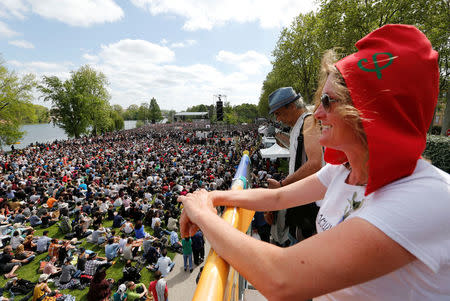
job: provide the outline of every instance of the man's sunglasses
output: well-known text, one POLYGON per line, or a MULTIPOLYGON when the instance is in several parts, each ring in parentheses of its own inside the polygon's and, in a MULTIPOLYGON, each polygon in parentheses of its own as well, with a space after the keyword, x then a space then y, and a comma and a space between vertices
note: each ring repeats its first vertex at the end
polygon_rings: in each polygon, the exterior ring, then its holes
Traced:
POLYGON ((326 111, 329 111, 332 103, 338 102, 338 100, 333 99, 327 94, 322 94, 321 98, 321 102, 323 107, 326 111))

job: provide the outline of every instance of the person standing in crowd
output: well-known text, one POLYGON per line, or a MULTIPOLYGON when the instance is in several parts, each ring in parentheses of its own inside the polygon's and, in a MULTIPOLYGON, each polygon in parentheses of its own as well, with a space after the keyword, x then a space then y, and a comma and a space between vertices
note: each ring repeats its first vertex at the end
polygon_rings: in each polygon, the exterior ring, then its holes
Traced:
POLYGON ((185 237, 183 238, 182 239, 182 247, 183 253, 184 267, 184 271, 187 271, 188 265, 187 265, 189 261, 189 271, 191 272, 193 271, 192 260, 192 241, 190 237, 185 237))
MULTIPOLYGON (((284 87, 278 89, 269 95, 269 102, 270 114, 274 114, 277 120, 291 127, 289 150, 290 155, 289 164, 289 175, 284 179, 277 181, 273 179, 267 179, 269 188, 278 188, 295 182, 317 172, 322 166, 322 149, 319 143, 320 131, 319 126, 315 123, 311 113, 307 110, 300 94, 297 94, 292 87, 284 87)), ((271 229, 271 234, 276 244, 284 247, 290 244, 293 244, 304 238, 308 238, 315 233, 315 221, 319 207, 314 203, 302 206, 298 206, 294 208, 284 209, 277 212, 273 212, 273 223, 271 229)))
POLYGON ((168 301, 168 288, 165 280, 162 276, 160 271, 156 271, 154 275, 155 279, 154 281, 151 281, 148 290, 150 293, 151 291, 154 301, 158 301, 160 300, 164 301, 168 301))
POLYGON ((205 241, 204 243, 203 233, 199 229, 192 238, 192 249, 194 261, 194 264, 198 266, 199 265, 203 262, 204 258, 205 251, 204 246, 205 241))
POLYGON ((315 174, 278 189, 257 189, 207 192, 200 191, 179 198, 184 207, 180 223, 182 236, 192 234, 200 227, 215 251, 267 298, 271 300, 303 300, 311 298, 315 300, 448 300, 450 296, 450 218, 450 175, 421 158, 426 145, 426 136, 433 117, 439 93, 438 55, 425 35, 413 26, 393 24, 384 26, 370 33, 356 43, 357 52, 337 61, 334 51, 326 52, 322 60, 314 116, 323 128, 319 141, 326 148, 324 158, 328 164, 315 174), (232 206, 261 211, 277 210, 311 203, 322 199, 316 223, 317 234, 291 247, 281 248, 252 238, 234 228, 215 213, 215 206, 232 206))

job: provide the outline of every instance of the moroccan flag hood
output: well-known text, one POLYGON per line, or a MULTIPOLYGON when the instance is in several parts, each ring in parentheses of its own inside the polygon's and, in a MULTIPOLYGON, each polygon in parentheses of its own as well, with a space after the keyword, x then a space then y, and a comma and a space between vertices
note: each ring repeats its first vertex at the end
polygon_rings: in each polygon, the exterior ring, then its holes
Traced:
MULTIPOLYGON (((432 48, 431 43, 423 33, 413 26, 397 25, 386 25, 374 31, 356 43, 357 52, 346 57, 336 63, 337 68, 343 76, 355 107, 360 111, 363 127, 367 137, 369 153, 368 170, 369 176, 365 194, 369 194, 389 183, 409 175, 414 171, 417 162, 426 147, 426 134, 431 123, 437 101, 439 85, 438 54, 432 48)), ((345 154, 336 150, 327 148, 325 152, 325 161, 331 164, 341 164, 347 161, 345 154)))

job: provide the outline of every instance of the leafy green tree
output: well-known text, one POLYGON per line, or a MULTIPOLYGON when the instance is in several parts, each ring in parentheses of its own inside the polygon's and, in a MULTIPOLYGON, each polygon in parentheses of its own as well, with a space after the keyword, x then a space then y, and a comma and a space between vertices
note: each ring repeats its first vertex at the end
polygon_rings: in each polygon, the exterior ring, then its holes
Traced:
POLYGON ((20 127, 23 123, 23 119, 32 117, 33 111, 30 101, 32 98, 32 90, 36 85, 36 83, 33 75, 26 75, 22 77, 17 76, 14 72, 8 70, 0 60, 0 146, 12 144, 18 141, 22 137, 24 132, 20 132, 20 127))
POLYGON ((123 118, 126 120, 138 120, 138 112, 139 108, 137 105, 133 104, 134 105, 131 105, 125 110, 123 114, 123 118))
POLYGON ((112 121, 109 131, 116 131, 124 129, 124 120, 120 113, 119 112, 113 108, 110 111, 110 117, 112 121))
POLYGON ((450 7, 448 1, 436 0, 364 0, 323 0, 319 3, 321 8, 319 13, 320 23, 320 41, 322 49, 329 49, 336 46, 341 47, 343 56, 356 51, 354 44, 368 33, 386 24, 412 24, 424 32, 439 55, 440 79, 440 95, 439 100, 443 105, 437 107, 444 108, 444 121, 441 134, 445 133, 450 126, 450 110, 449 106, 450 98, 449 76, 450 40, 450 7))
POLYGON ((256 105, 252 104, 244 103, 245 104, 238 105, 233 107, 233 110, 236 114, 238 118, 238 122, 241 123, 251 123, 259 116, 258 112, 258 108, 256 105))
POLYGON ((157 122, 161 120, 162 120, 162 114, 159 106, 155 98, 152 98, 149 105, 149 120, 157 122))
POLYGON ((207 105, 203 104, 199 104, 201 105, 196 105, 192 107, 190 107, 185 111, 190 112, 208 112, 209 109, 207 105))
POLYGON ((29 115, 23 116, 19 116, 22 118, 22 122, 25 124, 32 124, 49 123, 50 121, 50 113, 49 109, 45 107, 40 105, 30 104, 30 110, 31 114, 29 115))
POLYGON ((288 86, 290 85, 282 82, 283 78, 277 74, 279 70, 274 68, 271 72, 269 72, 263 84, 263 85, 258 105, 258 110, 259 116, 268 117, 269 113, 269 108, 268 99, 270 94, 277 89, 284 86, 288 86))
POLYGON ((54 123, 64 129, 68 136, 78 138, 83 134, 87 134, 90 126, 94 135, 105 132, 111 127, 112 121, 110 117, 109 94, 106 89, 107 81, 106 76, 102 73, 96 71, 88 66, 84 66, 76 71, 71 71, 71 78, 63 82, 55 76, 44 76, 41 85, 38 87, 42 94, 45 101, 52 101, 52 106, 51 113, 54 123))
POLYGON ((275 71, 273 75, 278 77, 277 83, 283 86, 292 86, 296 91, 300 93, 306 103, 311 103, 315 90, 320 63, 321 51, 318 41, 319 34, 317 30, 320 21, 313 12, 306 14, 297 16, 289 28, 283 29, 273 54, 274 58, 273 67, 275 71))
POLYGON ((137 113, 137 120, 142 120, 145 124, 149 118, 149 104, 147 103, 142 103, 139 107, 137 113))

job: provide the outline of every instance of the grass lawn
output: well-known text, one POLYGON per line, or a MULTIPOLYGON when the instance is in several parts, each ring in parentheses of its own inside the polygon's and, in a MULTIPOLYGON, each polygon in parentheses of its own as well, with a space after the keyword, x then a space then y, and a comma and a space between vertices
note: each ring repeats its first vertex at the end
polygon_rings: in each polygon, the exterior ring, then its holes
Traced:
MULTIPOLYGON (((44 253, 39 255, 30 263, 18 269, 16 273, 19 277, 33 282, 37 282, 40 275, 38 272, 39 262, 45 258, 48 253, 44 253)), ((125 262, 116 259, 116 263, 107 270, 107 278, 114 278, 116 281, 122 277, 122 272, 125 262)), ((34 234, 34 236, 41 236, 45 230, 49 230, 49 237, 63 239, 64 235, 60 232, 57 224, 56 224, 46 229, 37 229, 34 234)), ((76 297, 76 300, 87 300, 86 295, 89 289, 89 288, 82 290, 71 290, 67 289, 60 292, 64 294, 70 294, 76 297)), ((95 251, 100 256, 105 256, 104 248, 98 246, 87 242, 83 238, 83 243, 76 247, 84 247, 85 249, 95 251)), ((145 284, 148 288, 149 283, 154 279, 153 273, 144 268, 141 271, 141 282, 145 284)), ((104 221, 103 226, 106 227, 112 227, 112 221, 104 221)), ((1 276, 0 285, 3 287, 8 280, 1 276)), ((145 231, 150 234, 153 234, 153 230, 149 226, 145 226, 145 231)), ((173 260, 175 253, 168 251, 168 256, 173 260)), ((53 284, 49 282, 49 286, 54 289, 53 284)), ((17 296, 16 300, 20 300, 21 296, 17 296)), ((5 293, 5 296, 9 297, 9 293, 5 293)), ((118 229, 116 229, 116 235, 118 235, 118 229)))

